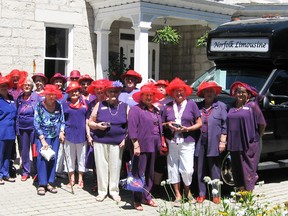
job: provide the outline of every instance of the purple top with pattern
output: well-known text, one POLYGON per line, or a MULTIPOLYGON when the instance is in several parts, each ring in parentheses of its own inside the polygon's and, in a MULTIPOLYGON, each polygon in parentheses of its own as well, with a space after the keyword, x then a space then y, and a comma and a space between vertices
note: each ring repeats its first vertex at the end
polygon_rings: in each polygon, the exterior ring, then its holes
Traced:
MULTIPOLYGON (((196 121, 196 119, 200 117, 200 112, 197 105, 196 104, 193 100, 187 99, 187 104, 184 110, 182 115, 181 120, 182 125, 188 127, 194 125, 196 121)), ((169 121, 175 122, 175 116, 173 106, 173 101, 169 102, 171 103, 166 104, 165 108, 164 106, 163 117, 163 122, 171 122, 169 121)), ((182 133, 183 134, 184 142, 195 142, 195 135, 194 131, 191 131, 182 133)), ((166 138, 167 138, 171 140, 173 138, 172 135, 173 132, 169 129, 167 130, 170 130, 170 135, 166 136, 165 134, 166 138)))
POLYGON ((260 136, 258 130, 258 125, 266 125, 264 117, 257 103, 252 101, 243 106, 240 110, 234 107, 229 110, 227 117, 227 123, 228 141, 227 150, 232 151, 244 151, 248 149, 250 143, 256 142, 260 142, 260 136))
POLYGON ((142 152, 154 152, 160 149, 160 138, 160 134, 162 134, 162 122, 159 110, 155 107, 154 106, 153 112, 148 110, 147 106, 146 106, 142 103, 132 107, 129 112, 128 117, 128 129, 129 137, 132 139, 137 139, 139 143, 141 151, 142 152), (154 139, 155 135, 159 137, 159 139, 158 146, 154 146, 154 139), (158 132, 155 131, 156 127, 158 127, 158 132), (158 119, 158 121, 155 120, 158 119))

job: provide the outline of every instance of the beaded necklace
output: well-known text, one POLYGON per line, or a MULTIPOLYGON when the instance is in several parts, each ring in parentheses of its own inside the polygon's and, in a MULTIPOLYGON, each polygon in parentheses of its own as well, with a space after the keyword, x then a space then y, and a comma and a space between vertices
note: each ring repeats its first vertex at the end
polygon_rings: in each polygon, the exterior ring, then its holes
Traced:
POLYGON ((108 108, 109 112, 112 116, 116 116, 118 114, 119 108, 120 103, 117 104, 117 109, 115 113, 112 113, 111 108, 109 102, 108 104, 108 108))

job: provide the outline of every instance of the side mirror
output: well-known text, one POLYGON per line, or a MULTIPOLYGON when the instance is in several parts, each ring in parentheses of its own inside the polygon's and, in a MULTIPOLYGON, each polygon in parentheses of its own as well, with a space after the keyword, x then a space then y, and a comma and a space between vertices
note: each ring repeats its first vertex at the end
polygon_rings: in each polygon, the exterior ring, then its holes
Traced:
POLYGON ((269 99, 267 96, 264 96, 263 101, 263 108, 266 109, 270 109, 271 107, 269 99))

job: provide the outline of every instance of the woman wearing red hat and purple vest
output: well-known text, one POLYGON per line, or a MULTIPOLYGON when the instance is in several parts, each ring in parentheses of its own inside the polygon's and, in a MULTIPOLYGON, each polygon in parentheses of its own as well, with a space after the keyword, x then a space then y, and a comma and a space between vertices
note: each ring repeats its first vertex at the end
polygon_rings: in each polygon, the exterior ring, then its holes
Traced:
POLYGON ((119 187, 120 171, 122 159, 123 148, 125 144, 125 139, 127 132, 127 119, 128 105, 118 100, 120 94, 123 87, 123 84, 119 81, 110 81, 106 86, 104 90, 107 97, 106 100, 97 103, 93 110, 88 123, 93 133, 93 142, 97 175, 98 193, 96 200, 99 201, 103 201, 109 193, 112 199, 117 202, 121 202, 121 198, 119 194, 119 187))
POLYGON ((69 83, 65 93, 68 93, 68 97, 66 101, 62 103, 65 119, 65 142, 64 146, 66 154, 70 178, 70 182, 66 186, 71 188, 75 183, 75 164, 77 159, 78 171, 78 188, 84 188, 83 178, 83 174, 85 171, 86 142, 86 112, 88 108, 86 101, 81 98, 80 91, 81 87, 78 82, 73 81, 69 83), (74 123, 77 122, 77 124, 74 123))
POLYGON ((252 98, 258 96, 258 93, 252 87, 245 83, 239 82, 234 82, 230 88, 230 94, 236 98, 236 101, 229 110, 227 117, 227 127, 228 139, 227 150, 231 153, 232 172, 235 185, 240 190, 245 190, 252 191, 259 176, 256 174, 258 164, 260 147, 260 140, 264 132, 266 125, 265 119, 257 102, 253 101, 252 98))
POLYGON ((196 202, 190 191, 190 185, 192 182, 192 177, 194 170, 194 154, 196 137, 194 132, 200 128, 202 124, 200 113, 196 103, 192 100, 186 98, 192 93, 192 89, 182 80, 178 78, 173 79, 166 89, 169 96, 171 96, 174 100, 165 106, 163 114, 163 118, 164 126, 169 129, 167 133, 164 134, 168 142, 169 148, 169 152, 167 157, 168 169, 168 176, 174 189, 176 198, 173 204, 177 207, 181 206, 182 198, 180 188, 181 176, 184 183, 184 190, 185 196, 191 204, 196 202))
MULTIPOLYGON (((22 174, 21 181, 25 181, 29 178, 31 173, 30 156, 30 146, 35 143, 34 116, 34 109, 36 105, 39 101, 39 97, 38 94, 32 94, 33 86, 33 81, 27 78, 19 83, 22 91, 16 102, 17 109, 16 130, 19 137, 20 144, 21 148, 22 170, 22 174)), ((37 158, 33 157, 33 162, 35 174, 37 174, 36 159, 37 158)))
POLYGON ((15 182, 16 179, 10 178, 9 171, 10 160, 11 156, 12 148, 15 142, 16 133, 15 132, 16 109, 16 105, 15 104, 12 96, 8 93, 8 89, 9 83, 8 79, 4 77, 0 77, 0 122, 1 126, 0 135, 0 185, 5 184, 5 181, 11 182, 15 182))
POLYGON ((9 83, 9 94, 13 96, 14 101, 16 101, 18 97, 22 91, 22 90, 18 84, 20 80, 22 83, 23 81, 28 75, 29 74, 25 71, 21 71, 17 69, 15 69, 11 71, 6 77, 8 79, 9 83))
POLYGON ((42 95, 46 98, 37 104, 35 108, 34 120, 34 124, 36 135, 36 142, 38 155, 37 160, 37 167, 39 183, 39 186, 37 191, 38 195, 45 195, 46 190, 52 193, 57 193, 57 189, 51 185, 55 182, 56 166, 56 161, 58 153, 60 142, 63 143, 65 139, 65 135, 64 131, 65 129, 64 114, 62 106, 60 102, 58 102, 63 96, 61 91, 54 85, 47 84, 44 89, 42 95), (50 145, 55 153, 55 159, 51 159, 50 161, 46 161, 44 157, 40 153, 40 148, 47 149, 50 145))
POLYGON ((141 87, 140 91, 133 94, 133 98, 138 104, 132 107, 131 108, 128 115, 128 130, 129 136, 132 141, 133 145, 131 148, 133 149, 133 156, 132 173, 135 175, 142 176, 144 173, 145 179, 145 192, 133 192, 133 196, 134 206, 135 209, 140 211, 144 210, 141 204, 142 203, 155 207, 158 205, 152 200, 150 192, 153 186, 154 172, 155 161, 156 153, 160 150, 162 130, 162 121, 159 109, 152 104, 157 102, 165 96, 158 91, 153 83, 149 83, 141 87))
MULTIPOLYGON (((220 153, 224 151, 226 146, 227 130, 226 120, 227 116, 227 110, 226 105, 222 102, 216 100, 215 97, 221 92, 222 88, 221 86, 217 85, 218 84, 212 81, 208 82, 204 82, 198 87, 197 95, 200 97, 205 99, 197 104, 201 113, 202 125, 200 137, 196 146, 195 152, 195 156, 198 157, 198 163, 197 172, 199 191, 199 195, 196 202, 201 203, 205 200, 206 196, 206 184, 203 180, 205 176, 209 176, 212 180, 216 179, 221 180, 221 168, 220 153)), ((213 194, 213 202, 219 205, 220 201, 220 197, 218 192, 218 194, 213 194)), ((217 190, 219 189, 216 184, 211 186, 217 190)))
POLYGON ((96 97, 94 94, 90 94, 88 91, 88 89, 91 84, 94 80, 87 74, 84 74, 84 75, 80 77, 78 81, 81 87, 81 95, 82 99, 89 101, 87 102, 89 103, 97 98, 96 97))

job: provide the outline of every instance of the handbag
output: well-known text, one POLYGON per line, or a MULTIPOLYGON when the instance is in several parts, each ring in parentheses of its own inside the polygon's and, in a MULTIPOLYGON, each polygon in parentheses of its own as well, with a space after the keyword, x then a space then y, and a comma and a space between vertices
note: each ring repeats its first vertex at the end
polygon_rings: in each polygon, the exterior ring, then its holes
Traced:
POLYGON ((46 160, 49 162, 50 160, 55 158, 55 153, 52 148, 51 146, 47 146, 49 147, 46 149, 41 148, 40 151, 41 156, 46 160))
POLYGON ((168 154, 169 150, 168 149, 168 145, 164 136, 163 134, 161 137, 160 155, 163 156, 169 155, 168 154))
POLYGON ((133 175, 132 171, 133 157, 131 162, 130 160, 127 167, 127 178, 125 179, 120 180, 120 184, 124 190, 127 190, 135 192, 143 192, 146 190, 144 189, 145 183, 145 179, 144 172, 141 176, 137 175, 138 176, 133 175))

